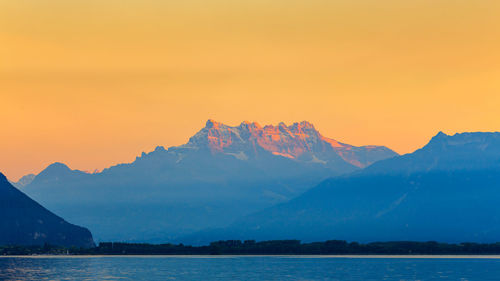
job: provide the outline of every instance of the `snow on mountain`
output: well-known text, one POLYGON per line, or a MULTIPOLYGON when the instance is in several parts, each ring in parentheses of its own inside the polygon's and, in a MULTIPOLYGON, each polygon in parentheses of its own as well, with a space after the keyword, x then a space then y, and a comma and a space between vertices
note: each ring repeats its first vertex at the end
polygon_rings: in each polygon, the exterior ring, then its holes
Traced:
POLYGON ((306 161, 327 164, 331 154, 336 154, 348 163, 359 168, 365 167, 379 160, 395 156, 395 152, 383 146, 369 146, 357 147, 323 136, 315 129, 314 125, 306 121, 295 123, 289 126, 282 122, 276 126, 270 125, 262 126, 255 122, 243 122, 238 126, 229 126, 209 119, 205 127, 192 137, 188 143, 178 148, 209 149, 213 154, 222 153, 232 155, 242 160, 259 157, 259 150, 263 150, 271 154, 301 161, 306 161))
POLYGON ((244 122, 235 128, 209 119, 205 126, 181 146, 166 148, 159 146, 152 152, 140 154, 132 163, 120 164, 92 174, 70 169, 65 164, 55 163, 40 173, 23 191, 48 208, 79 224, 89 226, 97 239, 112 240, 162 242, 205 228, 221 227, 227 225, 239 217, 291 199, 326 178, 355 171, 376 161, 396 156, 395 152, 383 146, 354 147, 323 136, 308 122, 295 123, 289 126, 284 124, 261 126, 256 123, 244 122))
POLYGON ((500 155, 500 133, 464 133, 449 135, 440 132, 425 146, 412 153, 380 161, 362 170, 349 174, 329 179, 291 200, 240 219, 229 228, 215 231, 208 231, 188 238, 197 241, 211 241, 210 239, 295 239, 307 241, 318 241, 332 239, 360 241, 364 242, 401 240, 405 241, 480 242, 497 242, 500 234, 500 155))

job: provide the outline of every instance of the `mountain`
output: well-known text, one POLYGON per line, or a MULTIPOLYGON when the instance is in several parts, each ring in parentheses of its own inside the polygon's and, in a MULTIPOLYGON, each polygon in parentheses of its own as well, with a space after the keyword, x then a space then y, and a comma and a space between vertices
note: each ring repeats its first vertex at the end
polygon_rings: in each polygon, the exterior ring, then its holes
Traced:
POLYGON ((319 182, 331 176, 355 171, 376 161, 396 156, 395 152, 385 147, 375 146, 356 147, 324 137, 308 122, 295 123, 289 127, 282 123, 276 126, 261 126, 256 123, 244 122, 234 128, 208 119, 205 126, 183 145, 166 149, 160 146, 150 153, 144 153, 131 163, 117 165, 93 174, 72 170, 62 163, 52 164, 39 174, 23 191, 52 210, 79 224, 89 226, 98 240, 165 242, 206 228, 227 226, 237 218, 293 198, 319 182))
POLYGON ((500 163, 500 133, 462 133, 449 136, 440 131, 436 136, 434 136, 426 146, 412 153, 395 158, 390 161, 382 161, 370 167, 364 172, 373 174, 386 173, 403 173, 407 174, 420 172, 433 171, 477 170, 486 170, 499 167, 500 163))
POLYGON ((449 136, 440 132, 427 145, 413 153, 377 162, 363 170, 326 180, 295 199, 242 218, 227 228, 202 232, 188 238, 193 241, 203 242, 213 239, 295 239, 310 241, 321 241, 331 239, 340 239, 360 242, 402 240, 458 242, 468 241, 485 242, 498 242, 500 234, 500 133, 465 133, 449 136))
POLYGON ((10 182, 12 185, 19 189, 21 189, 32 182, 36 175, 34 174, 29 174, 22 177, 16 182, 10 182))
POLYGON ((295 123, 290 126, 280 123, 276 126, 268 125, 263 127, 255 122, 251 123, 246 121, 235 127, 228 126, 209 119, 205 127, 190 139, 188 143, 178 148, 208 149, 213 153, 224 153, 243 160, 250 158, 258 158, 260 154, 269 153, 303 162, 320 163, 330 167, 338 172, 343 172, 354 170, 352 166, 363 168, 379 160, 395 156, 395 152, 383 146, 367 146, 357 147, 339 142, 321 135, 312 124, 306 121, 295 123))
POLYGON ((54 245, 84 247, 93 247, 94 243, 91 233, 86 229, 69 223, 49 211, 34 201, 10 184, 4 175, 0 173, 0 245, 42 245, 46 243, 54 245))

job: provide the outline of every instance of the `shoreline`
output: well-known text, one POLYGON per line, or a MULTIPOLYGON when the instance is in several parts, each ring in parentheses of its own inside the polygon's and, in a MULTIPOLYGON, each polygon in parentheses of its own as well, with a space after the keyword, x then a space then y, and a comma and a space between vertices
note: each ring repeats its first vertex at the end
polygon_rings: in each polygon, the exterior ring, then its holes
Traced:
POLYGON ((427 254, 425 255, 388 255, 384 254, 378 255, 369 254, 365 255, 289 255, 236 255, 167 255, 99 255, 74 255, 70 254, 68 255, 0 255, 0 258, 108 258, 112 257, 119 258, 201 258, 261 258, 265 257, 274 258, 307 258, 311 259, 318 258, 336 258, 340 259, 344 258, 351 259, 362 259, 366 258, 375 259, 500 259, 500 255, 444 255, 440 254, 432 255, 427 254))

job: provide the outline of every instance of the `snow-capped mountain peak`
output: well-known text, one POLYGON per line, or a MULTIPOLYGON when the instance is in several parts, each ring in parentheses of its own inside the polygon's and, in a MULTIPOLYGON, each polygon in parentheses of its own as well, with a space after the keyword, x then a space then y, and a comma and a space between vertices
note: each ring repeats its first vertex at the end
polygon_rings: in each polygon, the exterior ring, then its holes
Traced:
POLYGON ((355 147, 324 136, 308 121, 296 122, 289 126, 282 122, 276 125, 268 125, 262 126, 255 122, 244 121, 238 126, 231 126, 209 119, 206 123, 205 127, 195 134, 184 147, 207 149, 213 154, 222 153, 233 155, 252 155, 256 158, 261 151, 292 159, 310 161, 318 163, 327 163, 332 153, 339 156, 345 161, 357 167, 363 167, 383 158, 391 157, 397 154, 384 147, 373 146, 365 147, 355 147), (379 156, 365 155, 374 152, 379 156))

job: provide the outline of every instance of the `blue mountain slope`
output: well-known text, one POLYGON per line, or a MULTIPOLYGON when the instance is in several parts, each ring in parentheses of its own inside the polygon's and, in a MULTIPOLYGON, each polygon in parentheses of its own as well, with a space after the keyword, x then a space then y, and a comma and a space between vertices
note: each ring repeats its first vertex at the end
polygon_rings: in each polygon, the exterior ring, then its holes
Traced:
POLYGON ((46 243, 54 245, 85 247, 92 247, 94 244, 91 233, 86 229, 69 223, 49 211, 34 201, 10 184, 7 180, 4 175, 0 173, 0 245, 42 245, 46 243))
POLYGON ((298 197, 290 201, 240 219, 229 228, 202 232, 188 238, 200 242, 216 239, 300 239, 310 241, 316 240, 341 239, 356 241, 409 240, 435 240, 451 242, 473 241, 482 242, 500 241, 500 133, 467 133, 450 136, 441 133, 436 136, 423 148, 413 153, 381 161, 359 172, 327 180, 298 197))
POLYGON ((167 149, 160 147, 149 153, 144 153, 132 163, 117 165, 96 174, 88 174, 70 169, 60 164, 51 165, 22 190, 52 210, 79 224, 89 226, 97 239, 102 240, 165 242, 205 228, 227 226, 237 218, 293 198, 324 179, 334 175, 355 171, 375 161, 398 155, 389 149, 377 146, 355 147, 323 137, 312 125, 306 122, 296 123, 290 126, 283 125, 262 127, 255 123, 244 122, 238 126, 232 127, 209 120, 206 125, 184 145, 167 149))

